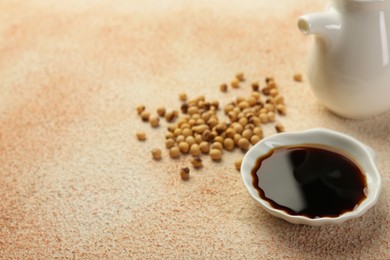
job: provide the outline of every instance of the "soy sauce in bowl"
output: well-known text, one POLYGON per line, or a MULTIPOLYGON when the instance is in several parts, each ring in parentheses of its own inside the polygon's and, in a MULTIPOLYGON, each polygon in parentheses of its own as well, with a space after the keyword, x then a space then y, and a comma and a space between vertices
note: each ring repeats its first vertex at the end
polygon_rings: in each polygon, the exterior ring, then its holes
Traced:
POLYGON ((347 212, 353 211, 367 196, 367 181, 360 165, 348 155, 324 145, 292 145, 273 148, 266 154, 258 158, 251 172, 254 187, 258 192, 260 197, 269 203, 273 208, 281 210, 291 215, 304 216, 313 219, 325 217, 337 217, 347 212))

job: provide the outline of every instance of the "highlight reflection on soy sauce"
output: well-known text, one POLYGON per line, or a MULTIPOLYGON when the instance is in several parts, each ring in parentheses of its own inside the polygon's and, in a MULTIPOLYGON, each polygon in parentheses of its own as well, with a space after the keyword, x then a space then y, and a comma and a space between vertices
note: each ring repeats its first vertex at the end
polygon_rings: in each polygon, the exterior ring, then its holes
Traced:
POLYGON ((365 190, 367 185, 365 176, 359 166, 347 156, 337 151, 332 150, 325 146, 303 145, 299 146, 288 146, 275 148, 265 155, 259 158, 252 170, 253 184, 258 191, 261 198, 268 201, 274 208, 283 210, 292 215, 302 215, 310 218, 323 217, 336 217, 346 212, 351 211, 366 198, 365 190))

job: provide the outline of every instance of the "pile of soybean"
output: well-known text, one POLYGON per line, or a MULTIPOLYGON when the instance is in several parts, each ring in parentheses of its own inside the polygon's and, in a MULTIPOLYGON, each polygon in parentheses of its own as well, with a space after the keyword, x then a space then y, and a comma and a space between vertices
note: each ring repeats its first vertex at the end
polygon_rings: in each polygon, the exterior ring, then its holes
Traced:
MULTIPOLYGON (((176 159, 182 156, 191 155, 191 165, 196 169, 203 168, 202 156, 208 155, 215 162, 221 161, 224 151, 232 151, 237 148, 244 153, 264 137, 262 126, 266 124, 273 124, 277 133, 284 132, 285 128, 281 123, 276 121, 276 115, 286 116, 286 109, 284 97, 279 92, 278 85, 273 77, 266 77, 263 88, 257 81, 251 84, 252 93, 246 97, 240 96, 223 106, 224 118, 219 118, 217 112, 221 109, 219 100, 207 100, 203 95, 189 99, 186 93, 179 93, 181 104, 180 109, 168 111, 163 107, 157 108, 155 116, 145 109, 145 105, 137 105, 137 112, 142 120, 150 123, 150 127, 157 128, 160 123, 160 117, 168 122, 167 130, 165 134, 165 146, 171 158, 176 159)), ((243 73, 237 73, 234 80, 230 84, 231 88, 236 89, 240 87, 245 78, 243 73)), ((188 167, 180 167, 180 175, 183 180, 188 180, 190 171, 188 167)), ((151 152, 153 158, 159 161, 162 157, 162 152, 160 148, 154 148, 151 152)), ((136 133, 138 140, 143 141, 147 139, 145 133, 141 131, 136 133)), ((229 85, 223 82, 218 89, 222 92, 227 92, 229 85)), ((238 159, 234 164, 237 170, 240 170, 242 159, 238 159)), ((301 74, 295 74, 293 78, 296 81, 302 81, 301 74)))

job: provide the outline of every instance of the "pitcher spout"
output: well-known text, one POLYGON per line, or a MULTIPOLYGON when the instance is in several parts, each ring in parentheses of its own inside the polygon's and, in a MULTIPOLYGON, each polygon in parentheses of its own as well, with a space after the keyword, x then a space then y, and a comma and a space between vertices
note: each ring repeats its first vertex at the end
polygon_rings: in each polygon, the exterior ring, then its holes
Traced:
POLYGON ((314 13, 301 16, 298 20, 298 27, 301 32, 306 35, 310 35, 312 34, 317 36, 325 41, 329 48, 333 47, 335 44, 342 27, 340 19, 339 14, 336 10, 330 10, 320 13, 314 13))

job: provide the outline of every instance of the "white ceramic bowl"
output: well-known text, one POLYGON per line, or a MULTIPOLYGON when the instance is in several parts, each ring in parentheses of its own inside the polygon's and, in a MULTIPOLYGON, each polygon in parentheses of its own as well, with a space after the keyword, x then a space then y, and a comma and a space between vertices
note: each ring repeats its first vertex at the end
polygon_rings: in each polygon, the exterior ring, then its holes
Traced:
POLYGON ((375 165, 375 153, 371 148, 352 137, 342 133, 322 128, 316 128, 300 132, 290 132, 277 134, 263 139, 249 150, 244 157, 241 169, 241 173, 244 184, 252 197, 261 204, 266 211, 275 216, 283 219, 294 224, 305 224, 315 226, 327 224, 338 224, 350 219, 357 218, 363 214, 377 202, 381 187, 381 177, 375 165), (259 196, 258 192, 253 186, 251 172, 257 159, 271 150, 276 147, 291 145, 298 145, 301 144, 317 144, 326 145, 344 151, 358 161, 363 169, 367 182, 367 197, 352 211, 343 214, 337 217, 322 217, 313 219, 308 217, 288 214, 284 211, 273 208, 270 204, 259 196))

